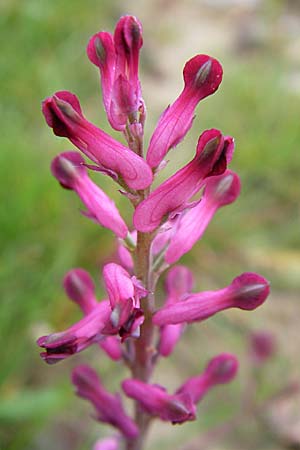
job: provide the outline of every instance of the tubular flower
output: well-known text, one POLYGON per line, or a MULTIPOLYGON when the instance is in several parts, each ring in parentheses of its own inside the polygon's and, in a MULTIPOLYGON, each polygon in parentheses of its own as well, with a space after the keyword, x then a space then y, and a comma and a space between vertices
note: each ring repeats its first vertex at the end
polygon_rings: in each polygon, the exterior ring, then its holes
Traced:
MULTIPOLYGON (((78 268, 69 271, 64 278, 64 287, 66 292, 70 299, 71 299, 78 304, 84 314, 87 315, 93 311, 99 304, 96 298, 95 291, 95 286, 93 281, 89 274, 82 269, 78 268)), ((103 339, 99 343, 99 345, 112 360, 120 360, 122 356, 122 352, 120 340, 115 336, 103 336, 103 339)))
POLYGON ((119 265, 114 263, 105 264, 103 271, 103 276, 105 285, 108 295, 112 311, 110 318, 110 322, 104 330, 104 333, 109 334, 115 334, 117 330, 122 338, 139 333, 139 326, 143 323, 144 319, 143 313, 140 307, 140 298, 144 297, 147 292, 134 277, 131 277, 125 269, 119 265))
POLYGON ((136 229, 143 232, 151 232, 155 230, 169 214, 187 208, 187 202, 193 195, 199 191, 202 186, 205 179, 210 176, 222 174, 226 169, 227 165, 231 160, 234 147, 233 139, 229 137, 224 137, 220 131, 213 129, 206 131, 200 136, 197 147, 196 154, 193 160, 160 185, 143 201, 137 207, 134 214, 134 224, 136 229))
POLYGON ((128 148, 89 122, 83 117, 78 99, 75 95, 67 91, 60 91, 53 96, 46 99, 43 103, 43 112, 48 125, 53 129, 55 135, 69 138, 71 142, 85 154, 101 168, 109 174, 113 174, 119 181, 123 180, 131 189, 145 189, 152 183, 152 173, 150 168, 143 159, 128 148))
POLYGON ((175 229, 170 238, 169 244, 165 254, 165 261, 169 264, 173 264, 183 255, 192 249, 193 246, 203 235, 212 218, 219 208, 234 202, 240 193, 240 182, 239 178, 234 172, 227 170, 223 175, 208 178, 205 185, 205 190, 200 202, 197 205, 181 214, 174 226, 175 229))
POLYGON ((124 131, 127 123, 131 124, 137 123, 139 113, 144 111, 144 102, 141 95, 141 88, 138 76, 139 56, 140 49, 143 43, 142 36, 142 28, 141 24, 135 16, 122 16, 116 26, 114 36, 106 32, 100 32, 94 35, 90 40, 87 49, 87 53, 90 61, 98 67, 100 71, 103 100, 104 106, 110 123, 113 128, 120 131, 124 131))
POLYGON ((162 421, 169 421, 174 424, 181 423, 195 419, 195 407, 189 394, 182 393, 182 394, 169 395, 163 387, 156 385, 151 385, 137 379, 127 379, 122 382, 122 387, 127 396, 135 399, 148 414, 159 417, 162 421))
POLYGON ((230 382, 235 377, 238 370, 238 360, 234 355, 227 353, 223 353, 211 359, 202 374, 189 378, 176 392, 176 394, 189 394, 196 405, 199 402, 209 390, 219 384, 225 384, 230 382))
POLYGON ((51 169, 53 174, 58 180, 63 187, 74 190, 78 195, 87 208, 86 216, 94 220, 103 226, 113 231, 118 237, 125 238, 128 233, 128 229, 113 201, 91 180, 87 174, 87 169, 83 166, 84 161, 80 154, 76 152, 66 152, 57 156, 52 162, 51 169))
MULTIPOLYGON (((167 295, 165 306, 175 304, 191 292, 193 285, 193 276, 191 271, 184 266, 174 266, 168 273, 165 284, 165 288, 167 295)), ((161 327, 160 331, 159 352, 162 356, 166 357, 170 355, 181 336, 184 329, 184 324, 169 324, 161 327)))
POLYGON ((151 168, 157 167, 171 148, 176 146, 184 137, 187 133, 192 125, 195 109, 197 105, 201 100, 215 92, 218 88, 222 80, 222 67, 218 61, 206 55, 197 55, 187 62, 183 70, 184 84, 184 88, 182 92, 175 102, 165 110, 161 117, 151 138, 147 155, 147 161, 151 168))
POLYGON ((200 321, 207 319, 217 313, 230 308, 239 308, 245 310, 253 310, 262 304, 266 299, 269 293, 269 284, 267 280, 259 275, 254 273, 243 273, 232 281, 228 287, 214 291, 209 291, 192 294, 186 297, 185 301, 163 307, 153 316, 153 323, 160 326, 169 324, 188 323, 200 321))
POLYGON ((36 343, 46 351, 41 353, 41 357, 49 364, 53 364, 62 360, 76 353, 80 352, 89 346, 103 339, 102 330, 109 319, 111 311, 110 306, 108 301, 103 301, 88 314, 84 318, 80 320, 65 331, 48 335, 49 336, 41 336, 36 343))
POLYGON ((77 395, 91 402, 96 410, 96 419, 102 422, 110 424, 115 427, 125 436, 130 439, 136 437, 138 434, 138 429, 135 423, 125 412, 119 395, 109 393, 103 386, 96 372, 91 367, 84 365, 82 365, 75 368, 72 373, 72 381, 76 388, 77 395))

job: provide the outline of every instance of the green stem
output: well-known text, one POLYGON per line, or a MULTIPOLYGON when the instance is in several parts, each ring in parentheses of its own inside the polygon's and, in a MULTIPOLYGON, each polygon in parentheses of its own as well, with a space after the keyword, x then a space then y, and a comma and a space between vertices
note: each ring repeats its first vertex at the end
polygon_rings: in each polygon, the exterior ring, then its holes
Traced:
MULTIPOLYGON (((141 331, 140 337, 134 342, 135 350, 135 356, 131 368, 133 378, 148 382, 152 374, 155 350, 153 346, 153 330, 152 317, 154 306, 154 300, 152 275, 150 265, 150 248, 152 239, 152 235, 148 233, 142 233, 138 232, 136 249, 135 254, 135 273, 137 277, 148 291, 148 295, 141 300, 141 306, 144 313, 145 319, 140 331, 141 331)), ((142 450, 146 434, 148 430, 151 418, 147 413, 142 410, 136 401, 135 408, 135 420, 139 428, 140 432, 138 437, 127 442, 126 450, 142 450)))

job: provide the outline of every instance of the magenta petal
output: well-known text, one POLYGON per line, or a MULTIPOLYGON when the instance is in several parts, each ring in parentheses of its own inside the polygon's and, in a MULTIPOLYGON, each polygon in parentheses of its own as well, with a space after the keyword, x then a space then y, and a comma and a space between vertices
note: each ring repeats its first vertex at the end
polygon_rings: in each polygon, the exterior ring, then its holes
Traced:
POLYGON ((172 353, 176 345, 180 339, 182 335, 184 328, 184 324, 177 324, 173 325, 166 325, 161 328, 160 333, 160 337, 158 349, 160 355, 167 357, 172 353))
MULTIPOLYGON (((192 272, 187 267, 178 265, 170 269, 167 275, 165 283, 165 289, 167 293, 167 297, 164 306, 173 304, 185 298, 192 290, 194 282, 192 272)), ((184 324, 180 324, 172 325, 168 325, 162 326, 160 330, 159 352, 162 356, 167 357, 172 353, 184 330, 184 324)))
POLYGON ((81 155, 76 152, 66 152, 56 156, 52 162, 51 169, 53 174, 62 185, 74 190, 78 195, 89 211, 85 215, 91 218, 103 226, 111 230, 119 237, 125 238, 128 233, 128 229, 119 212, 115 204, 87 175, 87 170, 82 164, 82 160, 81 155))
POLYGON ((175 424, 195 419, 195 407, 190 396, 186 394, 170 395, 161 386, 148 384, 142 381, 135 379, 128 379, 123 381, 122 387, 127 396, 132 398, 139 402, 142 408, 151 415, 160 417, 161 420, 170 421, 175 424))
POLYGON ((99 344, 100 346, 105 352, 112 360, 117 361, 121 359, 122 357, 122 349, 120 339, 119 339, 115 336, 106 336, 99 344))
POLYGON ((106 289, 110 300, 111 308, 114 309, 118 303, 122 303, 134 298, 134 286, 132 282, 131 277, 125 269, 119 265, 114 263, 109 263, 104 266, 103 272, 103 276, 106 289))
POLYGON ((87 48, 87 54, 91 62, 99 68, 101 77, 101 82, 103 101, 106 112, 110 123, 112 127, 118 130, 122 130, 124 126, 114 122, 110 115, 110 109, 112 89, 115 73, 116 58, 114 44, 112 34, 105 32, 99 32, 92 37, 89 42, 87 48))
POLYGON ((219 384, 225 384, 230 382, 236 376, 238 369, 238 360, 234 355, 227 353, 223 353, 211 359, 202 374, 190 378, 175 392, 178 394, 186 394, 190 395, 194 403, 198 403, 210 389, 219 384))
POLYGON ((176 210, 184 208, 188 200, 200 189, 203 184, 203 180, 208 176, 214 174, 214 169, 224 151, 224 139, 220 130, 211 129, 204 132, 200 137, 198 142, 196 155, 193 160, 160 185, 143 201, 138 206, 134 214, 134 224, 136 229, 143 232, 150 232, 156 229, 168 215, 176 210))
POLYGON ((92 160, 101 166, 118 174, 120 178, 124 180, 131 189, 146 189, 152 182, 153 176, 150 168, 144 160, 133 152, 128 148, 89 122, 83 117, 78 100, 76 96, 66 91, 62 91, 57 93, 52 97, 47 98, 43 103, 43 112, 49 126, 53 128, 54 133, 59 136, 68 137, 75 146, 76 146, 92 160))
POLYGON ((220 207, 230 204, 237 198, 240 192, 240 184, 239 177, 233 172, 228 170, 220 176, 211 177, 207 179, 203 196, 200 202, 194 207, 182 214, 175 226, 176 230, 171 237, 169 245, 165 254, 165 261, 169 264, 175 263, 181 256, 190 251, 194 244, 201 238, 214 215, 220 207))
POLYGON ((79 305, 82 310, 84 314, 89 314, 93 309, 99 305, 98 301, 96 300, 95 293, 95 286, 93 281, 89 273, 84 270, 80 268, 76 268, 71 270, 65 275, 63 283, 66 292, 70 299, 79 305))
POLYGON ((110 424, 118 429, 129 439, 136 437, 138 434, 138 429, 135 423, 125 412, 119 395, 109 393, 102 384, 96 372, 89 366, 82 365, 74 368, 72 375, 72 381, 77 389, 77 395, 91 402, 95 408, 97 415, 97 419, 102 422, 110 424))
POLYGON ((197 55, 186 63, 183 74, 184 78, 185 86, 182 92, 175 102, 164 111, 151 138, 147 155, 147 163, 153 168, 158 166, 170 149, 178 144, 184 137, 192 125, 195 109, 200 100, 214 93, 217 89, 222 79, 222 67, 218 61, 206 55, 197 55))
POLYGON ((52 364, 68 357, 83 350, 89 346, 103 339, 102 330, 109 319, 111 311, 108 301, 103 301, 88 314, 84 318, 80 320, 65 331, 38 338, 37 344, 45 349, 45 352, 41 353, 41 357, 49 364, 52 364))
POLYGON ((185 301, 175 303, 161 308, 153 317, 153 323, 160 326, 170 324, 174 324, 188 322, 202 321, 223 310, 234 307, 246 310, 253 310, 262 304, 266 299, 269 293, 269 284, 266 279, 254 273, 244 273, 233 280, 231 284, 227 287, 219 290, 202 292, 192 294, 186 297, 185 301))

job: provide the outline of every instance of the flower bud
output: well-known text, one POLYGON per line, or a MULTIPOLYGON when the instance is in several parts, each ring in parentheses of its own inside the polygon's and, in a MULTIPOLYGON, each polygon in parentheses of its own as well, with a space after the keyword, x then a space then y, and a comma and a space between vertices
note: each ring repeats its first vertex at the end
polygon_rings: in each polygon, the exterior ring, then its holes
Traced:
POLYGON ((95 371, 90 366, 82 365, 75 368, 72 373, 72 381, 77 390, 77 395, 91 402, 96 410, 97 416, 97 420, 111 425, 115 427, 128 439, 135 438, 138 434, 138 427, 133 421, 125 412, 119 395, 109 393, 102 384, 100 379, 95 371))
POLYGON ((165 306, 153 315, 153 323, 160 326, 170 324, 188 323, 200 321, 207 319, 217 313, 230 308, 239 308, 245 310, 253 310, 262 304, 266 299, 269 293, 269 284, 267 280, 259 275, 254 273, 244 273, 234 279, 228 287, 214 291, 209 291, 192 294, 186 297, 184 301, 165 306))
POLYGON ((196 405, 206 394, 209 390, 219 384, 225 384, 230 382, 235 377, 238 370, 238 360, 234 355, 227 353, 223 353, 211 359, 202 374, 190 378, 177 390, 176 394, 189 394, 196 405))
POLYGON ((83 165, 84 161, 80 154, 76 152, 66 152, 55 157, 52 163, 51 168, 53 174, 63 186, 75 191, 81 199, 87 208, 87 213, 84 214, 106 228, 111 229, 118 237, 125 238, 128 233, 128 229, 113 201, 88 177, 87 170, 83 165))
POLYGON ((151 138, 147 155, 147 161, 151 168, 157 167, 171 148, 176 146, 185 136, 191 127, 194 116, 196 105, 203 99, 216 91, 222 79, 222 67, 218 61, 206 55, 197 55, 186 63, 183 73, 185 85, 183 90, 175 102, 164 111, 151 138))
POLYGON ((48 124, 53 130, 56 135, 66 137, 76 146, 91 159, 102 168, 112 171, 118 175, 131 189, 145 189, 151 184, 153 176, 151 170, 145 161, 125 146, 86 120, 82 114, 79 102, 76 96, 66 91, 57 92, 53 97, 47 98, 43 103, 43 112, 48 124))

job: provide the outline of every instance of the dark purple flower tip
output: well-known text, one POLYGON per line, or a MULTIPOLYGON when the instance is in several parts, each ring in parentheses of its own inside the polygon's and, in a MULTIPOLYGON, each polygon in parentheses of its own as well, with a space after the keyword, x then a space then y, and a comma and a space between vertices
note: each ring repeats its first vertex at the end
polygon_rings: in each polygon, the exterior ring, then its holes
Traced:
POLYGON ((91 37, 87 47, 87 53, 88 57, 92 63, 100 68, 103 68, 105 64, 114 63, 115 55, 115 51, 114 47, 113 38, 111 34, 107 32, 100 32, 91 37))
POLYGON ((205 131, 200 135, 197 146, 196 153, 195 162, 198 166, 202 168, 203 172, 203 178, 207 177, 221 174, 225 171, 227 167, 226 150, 225 141, 221 131, 215 129, 211 129, 205 131))
POLYGON ((73 189, 74 184, 76 181, 76 179, 86 173, 86 168, 82 165, 84 164, 84 160, 81 155, 77 152, 65 152, 56 156, 53 160, 51 166, 51 171, 54 176, 64 188, 73 189))
POLYGON ((69 127, 75 122, 79 123, 82 116, 80 104, 78 99, 75 95, 70 92, 66 91, 58 91, 53 96, 45 99, 42 104, 42 111, 45 117, 47 124, 52 128, 54 133, 58 136, 68 137, 70 132, 69 127))
POLYGON ((199 166, 205 168, 205 177, 217 176, 223 174, 227 168, 227 166, 231 161, 234 149, 234 142, 233 138, 228 136, 224 137, 220 131, 216 129, 205 130, 200 136, 197 145, 196 159, 199 166))
POLYGON ((117 53, 121 51, 125 53, 125 54, 129 54, 133 49, 139 50, 142 46, 143 42, 142 35, 142 26, 139 20, 134 16, 126 15, 121 17, 116 26, 114 36, 114 40, 115 46, 117 53))
POLYGON ((198 90, 201 99, 206 97, 214 93, 218 88, 222 80, 223 70, 221 64, 215 59, 207 55, 200 54, 195 56, 187 62, 184 68, 183 74, 186 87, 190 88, 194 90, 198 90))
POLYGON ((192 421, 196 419, 196 408, 194 402, 189 394, 184 393, 172 396, 170 401, 167 404, 168 413, 165 419, 171 421, 173 425, 177 424, 181 424, 187 421, 192 421))
POLYGON ((231 287, 233 290, 233 297, 232 297, 236 307, 245 310, 252 310, 263 304, 269 294, 270 290, 270 286, 268 281, 263 277, 255 273, 244 273, 233 280, 231 287))
POLYGON ((208 364, 205 370, 206 374, 211 380, 212 384, 221 384, 230 382, 236 375, 238 370, 239 364, 237 358, 232 354, 227 353, 223 353, 211 359, 208 364))
POLYGON ((42 336, 37 340, 37 344, 41 347, 43 347, 46 351, 39 354, 46 363, 51 365, 56 363, 76 353, 77 351, 77 340, 76 336, 68 335, 64 333, 58 333, 47 336, 42 336))
POLYGON ((66 292, 70 299, 79 304, 80 304, 88 297, 94 296, 95 292, 95 285, 89 273, 84 270, 80 268, 76 268, 69 271, 65 276, 63 281, 63 285, 66 292))
POLYGON ((263 363, 267 360, 273 356, 276 350, 276 343, 274 335, 270 332, 266 331, 255 331, 250 334, 249 338, 249 342, 251 355, 255 363, 259 364, 263 363))

